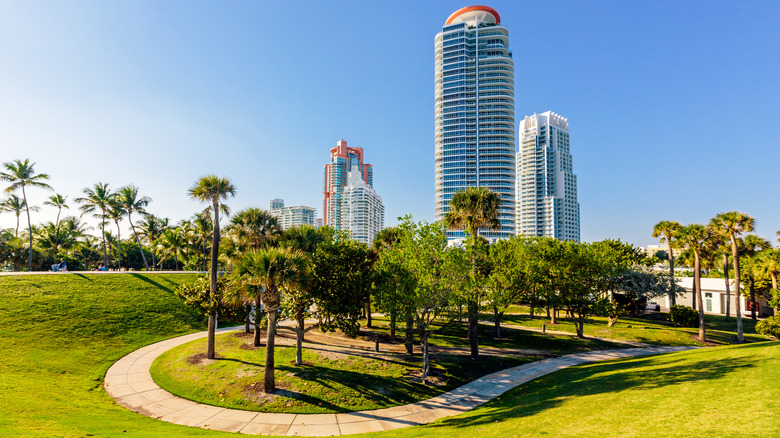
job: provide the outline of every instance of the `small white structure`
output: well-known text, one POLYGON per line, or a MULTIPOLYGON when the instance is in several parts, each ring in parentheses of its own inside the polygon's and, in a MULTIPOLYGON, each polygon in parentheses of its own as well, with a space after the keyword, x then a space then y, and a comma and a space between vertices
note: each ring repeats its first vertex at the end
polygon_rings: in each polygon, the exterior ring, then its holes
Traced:
MULTIPOLYGON (((727 298, 725 280, 722 278, 702 278, 701 282, 703 306, 705 313, 720 314, 726 315, 726 306, 727 298)), ((692 307, 695 296, 693 292, 693 277, 676 277, 676 282, 687 290, 682 297, 678 296, 675 303, 692 307)), ((756 294, 757 307, 756 311, 757 315, 773 315, 774 311, 768 304, 766 299, 760 294, 756 294)), ((740 306, 743 316, 751 316, 750 304, 750 300, 744 297, 740 297, 740 306)), ((729 287, 731 294, 731 306, 730 313, 735 316, 736 304, 736 297, 734 291, 734 282, 732 278, 729 282, 729 287)), ((672 305, 668 297, 659 297, 654 299, 663 307, 668 308, 672 305)))

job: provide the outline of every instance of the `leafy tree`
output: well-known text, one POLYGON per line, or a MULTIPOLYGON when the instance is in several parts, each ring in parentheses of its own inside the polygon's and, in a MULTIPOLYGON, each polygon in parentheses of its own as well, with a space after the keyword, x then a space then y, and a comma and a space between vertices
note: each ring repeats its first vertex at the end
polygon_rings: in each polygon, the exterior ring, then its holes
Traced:
POLYGON ((241 310, 241 305, 237 302, 227 293, 228 287, 228 279, 224 276, 218 277, 216 293, 212 294, 210 288, 210 279, 206 276, 200 276, 193 282, 180 285, 176 290, 176 294, 184 300, 186 305, 197 310, 198 312, 207 317, 211 314, 216 314, 228 320, 235 320, 240 318, 241 310))
POLYGON ((24 161, 18 160, 11 162, 4 163, 5 172, 0 172, 0 180, 12 183, 4 190, 9 194, 21 188, 27 215, 29 234, 29 246, 28 271, 32 271, 33 239, 33 229, 30 218, 30 210, 28 201, 26 195, 26 188, 27 186, 53 190, 50 186, 42 181, 50 179, 47 174, 36 174, 34 170, 35 163, 30 163, 29 159, 25 159, 24 161))
MULTIPOLYGON (((678 232, 678 241, 692 252, 694 256, 694 285, 696 289, 696 299, 698 304, 699 320, 699 338, 702 342, 706 342, 706 336, 703 303, 701 287, 701 258, 711 249, 713 242, 717 237, 712 228, 697 224, 692 224, 681 228, 678 232)), ((739 312, 739 304, 737 304, 737 312, 739 312)), ((738 278, 738 273, 734 275, 738 278)), ((738 323, 742 320, 738 318, 738 323)))
POLYGON ((267 246, 279 238, 282 234, 282 230, 277 218, 267 211, 257 208, 247 208, 236 213, 231 220, 230 224, 226 228, 226 232, 237 244, 239 251, 245 251, 251 249, 260 249, 267 246))
POLYGON ((772 284, 772 294, 773 298, 772 302, 775 308, 775 315, 780 315, 780 291, 778 288, 778 275, 780 275, 780 249, 768 249, 761 252, 758 259, 759 269, 771 278, 772 284))
MULTIPOLYGON (((660 238, 661 243, 666 242, 668 247, 669 272, 673 283, 675 282, 674 277, 674 256, 673 249, 674 245, 673 240, 677 232, 681 229, 681 225, 675 221, 668 221, 664 220, 656 224, 653 229, 652 237, 656 238, 660 238)), ((671 306, 676 304, 675 297, 670 297, 671 306)))
MULTIPOLYGON (((68 209, 70 208, 67 204, 67 196, 65 196, 60 194, 56 194, 49 197, 47 201, 44 201, 44 205, 52 206, 57 208, 58 212, 55 223, 55 227, 59 227, 59 221, 61 212, 63 208, 68 209)), ((56 253, 55 256, 56 259, 56 253)))
MULTIPOLYGON (((444 222, 448 229, 464 229, 468 235, 475 236, 471 241, 474 245, 478 242, 476 238, 480 228, 499 229, 501 225, 498 219, 498 212, 501 202, 500 195, 486 187, 469 187, 464 190, 456 192, 451 199, 449 209, 445 216, 444 222)), ((468 334, 472 359, 477 359, 479 355, 478 328, 478 319, 480 304, 480 285, 475 284, 467 301, 468 325, 468 334)), ((476 260, 472 260, 472 268, 476 279, 477 269, 476 260)))
POLYGON ((495 334, 496 338, 501 338, 501 319, 507 308, 518 300, 529 287, 529 276, 526 262, 528 242, 525 237, 515 236, 507 240, 500 240, 490 247, 490 256, 491 270, 485 282, 486 288, 485 297, 492 310, 495 328, 495 334))
POLYGON ((184 248, 186 243, 180 228, 167 228, 156 240, 156 250, 160 255, 160 266, 167 259, 172 259, 174 262, 174 270, 178 270, 178 264, 179 260, 183 259, 184 248))
POLYGON ((740 265, 741 269, 745 274, 742 281, 747 283, 751 305, 751 317, 755 322, 756 318, 756 277, 766 273, 761 268, 759 263, 756 259, 762 252, 771 248, 770 243, 765 239, 753 234, 749 234, 738 240, 738 244, 741 264, 740 265))
MULTIPOLYGON (((395 340, 396 325, 398 306, 397 298, 394 292, 396 291, 396 284, 392 279, 376 268, 376 264, 382 252, 396 245, 400 240, 398 227, 389 227, 380 231, 374 238, 369 256, 370 264, 371 268, 374 273, 374 282, 372 286, 372 292, 376 297, 378 306, 380 310, 385 312, 390 318, 390 336, 391 340, 395 340)), ((367 314, 367 326, 371 328, 371 298, 369 296, 367 314)))
POLYGON ((91 188, 84 188, 82 191, 85 196, 80 198, 76 198, 76 202, 82 204, 80 208, 82 212, 81 216, 88 213, 92 213, 94 217, 100 218, 101 222, 101 230, 103 246, 104 262, 104 266, 108 267, 108 256, 106 242, 105 222, 111 207, 112 194, 108 184, 98 182, 91 188))
POLYGON ((240 282, 258 287, 263 289, 262 297, 263 305, 268 316, 268 337, 266 345, 266 353, 264 377, 264 392, 271 393, 275 391, 274 368, 274 352, 277 315, 281 301, 282 293, 299 287, 304 280, 306 273, 306 257, 300 252, 276 248, 270 248, 257 251, 253 250, 242 254, 241 258, 235 262, 233 273, 240 282))
MULTIPOLYGON (((661 296, 675 296, 684 293, 684 289, 675 282, 673 283, 669 274, 656 271, 644 265, 634 265, 628 270, 620 274, 615 278, 614 285, 614 291, 620 293, 635 306, 649 298, 655 298, 661 296)), ((609 326, 613 326, 616 319, 611 318, 609 326)))
MULTIPOLYGON (((236 188, 228 178, 220 177, 214 175, 211 175, 200 178, 189 190, 190 198, 209 203, 213 213, 212 245, 211 262, 209 267, 211 282, 211 292, 215 292, 217 288, 217 277, 219 246, 220 238, 219 213, 222 208, 227 208, 223 201, 234 195, 235 197, 236 188)), ((214 314, 209 314, 207 358, 213 359, 215 355, 214 347, 215 341, 215 326, 216 322, 214 314)))
POLYGON ((139 197, 138 192, 138 187, 131 185, 119 188, 116 194, 117 204, 123 209, 126 214, 136 241, 139 247, 145 269, 150 269, 144 253, 142 245, 135 227, 132 221, 132 215, 134 212, 143 216, 148 215, 146 208, 152 200, 147 196, 139 197))
POLYGON ((156 242, 158 238, 164 230, 168 228, 168 218, 161 218, 152 214, 148 214, 139 224, 140 234, 146 241, 152 249, 151 253, 152 257, 152 268, 154 269, 157 265, 155 250, 156 242))

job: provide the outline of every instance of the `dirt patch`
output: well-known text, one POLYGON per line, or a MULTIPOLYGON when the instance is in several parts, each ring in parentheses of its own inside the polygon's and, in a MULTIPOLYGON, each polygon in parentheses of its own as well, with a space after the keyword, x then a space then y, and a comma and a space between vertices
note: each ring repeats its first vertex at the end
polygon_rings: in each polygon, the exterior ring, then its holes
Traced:
MULTIPOLYGON (((189 365, 203 366, 211 364, 215 362, 215 359, 208 359, 206 353, 200 353, 187 357, 187 361, 189 365)), ((214 356, 218 359, 220 358, 219 354, 214 356)))
MULTIPOLYGON (((437 387, 442 386, 446 384, 446 379, 439 373, 435 371, 431 371, 427 377, 425 383, 428 386, 437 387)), ((407 376, 411 382, 418 383, 422 383, 422 370, 416 370, 407 374, 407 376)))
POLYGON ((320 350, 316 352, 321 358, 333 361, 345 360, 349 358, 348 354, 338 352, 329 350, 320 350))
POLYGON ((258 381, 244 387, 242 391, 246 400, 251 401, 261 406, 271 402, 286 398, 289 399, 296 399, 300 394, 296 392, 290 391, 280 386, 280 382, 277 382, 277 387, 275 393, 269 394, 263 392, 263 381, 258 381))

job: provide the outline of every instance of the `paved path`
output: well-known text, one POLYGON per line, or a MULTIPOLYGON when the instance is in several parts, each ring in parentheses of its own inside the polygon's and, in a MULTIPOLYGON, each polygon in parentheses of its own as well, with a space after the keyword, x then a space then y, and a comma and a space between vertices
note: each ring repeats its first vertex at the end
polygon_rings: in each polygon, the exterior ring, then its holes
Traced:
MULTIPOLYGON (((517 386, 541 376, 572 366, 588 362, 687 350, 693 347, 653 347, 585 352, 529 363, 485 376, 437 397, 408 405, 369 411, 333 414, 302 414, 262 413, 217 407, 198 403, 175 396, 159 387, 151 378, 150 366, 159 355, 174 347, 207 336, 205 331, 158 342, 134 351, 113 364, 106 373, 104 385, 107 392, 119 404, 138 413, 172 423, 209 429, 250 434, 262 434, 312 436, 344 435, 389 430, 428 423, 438 419, 468 411, 517 386)), ((226 328, 218 332, 239 331, 243 328, 226 328)))

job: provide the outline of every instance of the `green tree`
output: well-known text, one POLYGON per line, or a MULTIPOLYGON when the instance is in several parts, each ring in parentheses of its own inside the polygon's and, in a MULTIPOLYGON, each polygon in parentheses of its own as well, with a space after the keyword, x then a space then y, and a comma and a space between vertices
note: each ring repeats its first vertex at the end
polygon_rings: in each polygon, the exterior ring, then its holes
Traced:
POLYGON ((85 196, 80 198, 76 198, 76 202, 82 204, 80 208, 82 212, 81 217, 85 214, 90 213, 101 220, 101 230, 103 246, 104 262, 104 266, 108 267, 108 255, 106 243, 105 221, 108 216, 108 212, 111 207, 111 202, 113 195, 108 184, 98 182, 91 188, 84 188, 82 191, 85 196))
MULTIPOLYGON (((390 340, 394 342, 396 334, 397 320, 400 304, 397 293, 398 285, 393 275, 378 268, 376 264, 382 252, 393 247, 400 242, 400 229, 397 227, 389 227, 382 230, 374 237, 370 254, 371 267, 374 274, 374 281, 372 285, 372 291, 376 300, 378 310, 386 314, 390 319, 390 340)), ((369 308, 369 317, 371 309, 369 308)))
POLYGON ((168 228, 168 224, 169 220, 166 218, 161 218, 152 214, 148 214, 139 224, 140 234, 152 249, 151 253, 152 257, 152 266, 153 270, 157 266, 155 249, 157 240, 163 231, 168 228))
POLYGON ((121 205, 115 193, 114 192, 109 202, 109 208, 107 211, 107 217, 114 221, 117 228, 117 237, 116 241, 117 245, 117 269, 122 270, 122 258, 121 235, 121 228, 120 223, 126 213, 126 212, 121 205))
POLYGON ((253 250, 242 254, 240 259, 235 262, 233 273, 238 281, 258 287, 263 288, 262 297, 263 305, 268 316, 268 338, 266 344, 266 353, 264 375, 264 392, 272 394, 275 390, 274 368, 275 370, 274 357, 275 336, 277 317, 282 293, 299 287, 306 274, 306 257, 299 252, 287 249, 270 248, 257 251, 253 250))
MULTIPOLYGON (((675 246, 673 240, 676 236, 676 233, 681 229, 681 225, 675 221, 668 221, 664 220, 656 224, 653 229, 652 237, 656 238, 660 238, 661 243, 667 243, 668 249, 669 270, 672 282, 675 282, 674 273, 674 254, 673 249, 675 246)), ((670 297, 671 305, 675 305, 676 301, 675 297, 670 297)))
MULTIPOLYGON (((236 188, 228 178, 210 175, 200 178, 189 190, 189 194, 191 198, 205 203, 209 203, 213 213, 212 245, 211 262, 209 267, 211 282, 211 293, 215 292, 217 288, 217 279, 218 259, 220 238, 219 213, 223 206, 228 207, 223 203, 228 197, 235 196, 236 188)), ((212 360, 215 356, 215 339, 216 319, 214 314, 209 314, 207 357, 212 360)))
MULTIPOLYGON (((19 238, 18 237, 19 233, 20 217, 21 213, 27 209, 26 201, 14 194, 11 194, 8 199, 4 200, 0 205, 0 211, 10 212, 15 214, 16 220, 15 237, 19 238)), ((32 211, 36 211, 39 209, 33 206, 28 209, 32 211)))
POLYGON ((747 283, 749 297, 751 304, 751 318, 756 321, 756 277, 766 273, 761 269, 757 257, 764 251, 771 248, 770 243, 765 239, 753 234, 749 234, 738 240, 738 244, 740 257, 740 269, 744 272, 743 283, 747 283))
MULTIPOLYGON (((766 249, 760 253, 757 260, 759 268, 762 271, 771 278, 772 286, 772 302, 775 308, 775 315, 780 315, 780 291, 778 288, 778 275, 780 275, 780 249, 766 249)), ((752 309, 756 309, 754 305, 752 309)), ((755 314, 755 310, 753 310, 753 314, 755 314)))
MULTIPOLYGON (((678 241, 690 250, 694 256, 694 286, 696 290, 696 300, 698 304, 699 320, 699 338, 702 342, 706 342, 706 334, 705 327, 703 303, 701 287, 701 258, 710 250, 713 243, 717 236, 711 227, 706 227, 699 224, 692 224, 681 228, 678 232, 678 241)), ((739 303, 737 306, 737 312, 739 312, 739 303)))
MULTIPOLYGON (((59 210, 58 211, 55 223, 55 227, 59 227, 59 221, 61 212, 63 208, 68 209, 70 208, 67 204, 67 196, 65 196, 60 194, 56 194, 49 197, 48 200, 42 204, 55 207, 59 210)), ((55 256, 56 259, 56 253, 55 256)))
POLYGON ((174 270, 178 270, 178 262, 184 258, 184 249, 186 242, 180 228, 167 228, 161 233, 155 241, 156 243, 156 250, 160 255, 160 264, 161 266, 166 259, 172 259, 174 262, 174 270))
POLYGON ((0 172, 0 180, 12 183, 4 190, 9 194, 21 188, 28 221, 29 237, 29 247, 28 270, 32 271, 33 237, 33 228, 31 222, 29 204, 26 195, 26 186, 34 187, 52 190, 51 186, 42 181, 50 179, 47 174, 36 174, 34 170, 35 163, 30 163, 29 159, 25 159, 24 161, 18 160, 11 162, 4 163, 5 172, 0 172))
POLYGON ((257 208, 247 208, 236 213, 232 218, 230 223, 226 228, 226 233, 236 242, 237 246, 240 251, 246 251, 252 249, 262 249, 281 237, 282 231, 277 218, 267 211, 257 208))
POLYGON ((710 226, 720 234, 728 237, 731 242, 732 250, 732 258, 734 270, 734 281, 735 295, 737 298, 735 312, 736 310, 738 342, 740 343, 744 342, 744 338, 741 307, 740 302, 740 270, 737 238, 742 234, 753 230, 755 221, 750 215, 736 211, 719 213, 710 222, 710 226))
POLYGON ((133 185, 128 185, 117 190, 116 199, 119 206, 123 209, 126 214, 136 241, 140 250, 145 269, 150 269, 144 253, 143 248, 134 224, 132 220, 132 214, 137 213, 143 216, 148 215, 146 208, 152 200, 147 196, 139 197, 137 187, 133 185))
POLYGON ((490 256, 491 270, 486 282, 486 292, 485 296, 493 312, 496 338, 501 338, 501 319, 509 306, 517 301, 529 287, 529 275, 527 267, 528 245, 528 239, 521 236, 514 236, 507 240, 500 240, 490 247, 490 256))
MULTIPOLYGON (((466 233, 475 237, 470 241, 475 244, 479 241, 476 238, 481 228, 492 229, 500 229, 501 225, 498 219, 498 213, 501 202, 500 195, 486 187, 469 187, 464 190, 456 192, 451 199, 449 209, 445 216, 444 222, 448 229, 464 229, 466 233)), ((468 335, 472 359, 477 359, 479 355, 478 326, 478 319, 480 304, 480 286, 476 283, 471 291, 471 296, 466 298, 468 318, 468 335)), ((477 275, 476 260, 472 260, 472 267, 476 279, 477 275)))

